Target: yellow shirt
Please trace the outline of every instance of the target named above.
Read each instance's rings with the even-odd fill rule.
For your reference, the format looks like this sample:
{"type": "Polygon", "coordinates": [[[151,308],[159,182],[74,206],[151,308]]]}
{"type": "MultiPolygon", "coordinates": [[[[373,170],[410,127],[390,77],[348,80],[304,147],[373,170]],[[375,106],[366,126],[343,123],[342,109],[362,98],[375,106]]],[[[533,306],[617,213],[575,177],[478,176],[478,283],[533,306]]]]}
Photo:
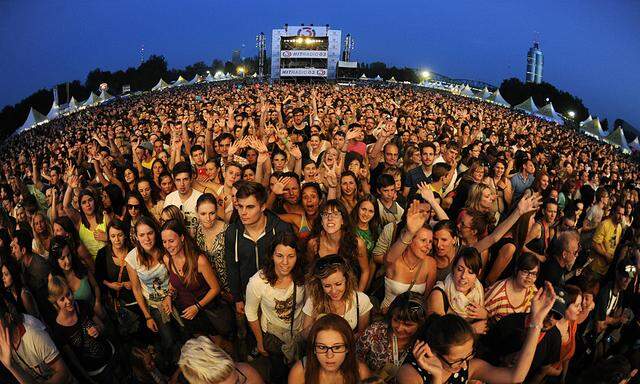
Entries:
{"type": "MultiPolygon", "coordinates": [[[[614,224],[611,219],[607,219],[600,222],[594,234],[593,241],[594,244],[601,244],[609,258],[612,259],[622,233],[622,226],[619,224],[614,224]]],[[[592,269],[596,272],[603,274],[607,272],[609,266],[607,260],[601,255],[595,259],[592,265],[592,269]]]]}

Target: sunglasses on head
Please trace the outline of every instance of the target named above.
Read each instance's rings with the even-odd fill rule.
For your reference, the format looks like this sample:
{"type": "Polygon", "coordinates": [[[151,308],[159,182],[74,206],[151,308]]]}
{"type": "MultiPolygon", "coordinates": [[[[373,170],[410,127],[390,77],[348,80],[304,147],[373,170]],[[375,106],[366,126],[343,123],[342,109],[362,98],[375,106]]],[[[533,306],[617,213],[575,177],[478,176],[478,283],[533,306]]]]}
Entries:
{"type": "Polygon", "coordinates": [[[334,267],[342,265],[346,265],[344,258],[338,255],[332,255],[326,256],[321,258],[317,260],[314,269],[317,274],[321,274],[327,270],[334,267]]]}

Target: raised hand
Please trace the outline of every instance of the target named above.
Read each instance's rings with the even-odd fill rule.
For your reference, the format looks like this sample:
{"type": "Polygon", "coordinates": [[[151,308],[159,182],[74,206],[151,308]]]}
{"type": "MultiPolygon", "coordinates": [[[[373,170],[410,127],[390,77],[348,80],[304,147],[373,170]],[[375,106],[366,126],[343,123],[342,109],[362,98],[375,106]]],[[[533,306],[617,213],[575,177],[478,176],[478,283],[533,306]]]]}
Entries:
{"type": "Polygon", "coordinates": [[[406,220],[406,225],[407,231],[413,234],[417,233],[418,231],[424,224],[428,215],[428,210],[424,209],[423,204],[415,200],[414,200],[408,209],[406,220]]]}
{"type": "Polygon", "coordinates": [[[434,380],[430,382],[440,382],[443,372],[442,364],[435,354],[431,350],[427,343],[422,341],[417,341],[413,349],[413,354],[419,366],[430,375],[431,375],[434,380]]]}
{"type": "Polygon", "coordinates": [[[518,203],[517,208],[521,214],[525,214],[529,212],[537,210],[540,207],[542,199],[541,195],[537,193],[534,193],[530,195],[525,194],[518,203]]]}
{"type": "Polygon", "coordinates": [[[300,149],[297,145],[293,145],[290,149],[290,154],[297,160],[302,158],[302,154],[300,149]]]}
{"type": "Polygon", "coordinates": [[[273,193],[277,195],[281,195],[284,194],[284,189],[291,179],[291,177],[280,177],[274,185],[273,185],[271,189],[273,193]]]}
{"type": "Polygon", "coordinates": [[[418,186],[418,190],[422,198],[426,201],[430,203],[434,201],[435,201],[435,197],[433,193],[433,191],[430,184],[425,182],[421,182],[418,186]]]}
{"type": "Polygon", "coordinates": [[[556,298],[556,294],[553,287],[549,281],[545,281],[545,285],[543,289],[539,289],[536,294],[532,300],[531,305],[531,313],[533,325],[534,324],[541,326],[545,318],[553,306],[556,298]]]}

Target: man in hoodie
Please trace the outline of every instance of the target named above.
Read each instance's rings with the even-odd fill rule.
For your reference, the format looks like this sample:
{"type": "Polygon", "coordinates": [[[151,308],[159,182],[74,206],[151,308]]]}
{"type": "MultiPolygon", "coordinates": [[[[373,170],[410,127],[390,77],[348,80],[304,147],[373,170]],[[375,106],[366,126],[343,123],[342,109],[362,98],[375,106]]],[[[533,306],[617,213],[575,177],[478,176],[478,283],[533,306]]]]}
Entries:
{"type": "Polygon", "coordinates": [[[291,226],[281,220],[273,213],[266,210],[267,192],[264,186],[255,182],[244,182],[239,185],[236,193],[238,220],[232,221],[225,232],[225,257],[230,288],[236,307],[236,311],[240,314],[244,313],[244,293],[249,280],[263,265],[270,255],[268,254],[275,234],[287,231],[293,233],[291,226]]]}

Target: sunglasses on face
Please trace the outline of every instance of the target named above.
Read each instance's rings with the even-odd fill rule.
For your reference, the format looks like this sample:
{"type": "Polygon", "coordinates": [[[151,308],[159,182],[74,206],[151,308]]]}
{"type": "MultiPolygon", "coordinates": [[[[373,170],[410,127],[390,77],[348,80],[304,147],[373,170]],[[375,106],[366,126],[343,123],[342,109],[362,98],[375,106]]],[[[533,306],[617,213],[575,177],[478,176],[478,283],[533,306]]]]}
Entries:
{"type": "Polygon", "coordinates": [[[140,204],[127,204],[127,208],[131,210],[131,209],[140,210],[140,204]]]}

